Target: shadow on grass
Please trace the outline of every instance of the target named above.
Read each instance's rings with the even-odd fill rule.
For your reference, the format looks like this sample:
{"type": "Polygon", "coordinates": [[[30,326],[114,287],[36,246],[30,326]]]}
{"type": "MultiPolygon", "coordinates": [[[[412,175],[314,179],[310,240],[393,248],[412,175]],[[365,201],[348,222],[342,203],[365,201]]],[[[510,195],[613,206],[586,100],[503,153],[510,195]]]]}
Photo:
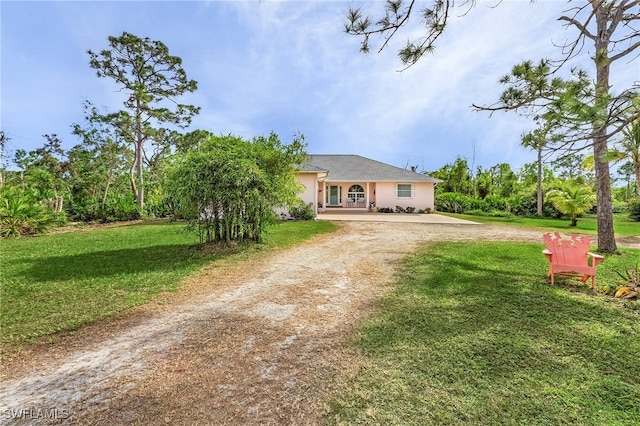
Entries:
{"type": "Polygon", "coordinates": [[[179,269],[194,263],[200,263],[206,258],[210,260],[216,255],[191,244],[178,244],[171,245],[99,251],[61,256],[49,256],[45,258],[33,260],[28,268],[24,271],[24,275],[28,278],[39,281],[48,281],[78,279],[134,274],[154,271],[179,269]]]}
{"type": "Polygon", "coordinates": [[[640,390],[633,353],[640,353],[637,314],[602,303],[600,299],[567,292],[562,286],[551,287],[546,276],[546,260],[541,257],[539,246],[520,244],[454,244],[442,243],[407,260],[397,292],[382,302],[380,314],[363,328],[358,341],[365,354],[378,361],[365,375],[376,382],[385,382],[385,394],[378,396],[393,414],[384,420],[391,422],[427,423],[472,421],[487,424],[505,424],[518,418],[543,424],[582,422],[606,424],[613,419],[629,425],[640,418],[640,406],[631,402],[640,400],[640,390]]]}

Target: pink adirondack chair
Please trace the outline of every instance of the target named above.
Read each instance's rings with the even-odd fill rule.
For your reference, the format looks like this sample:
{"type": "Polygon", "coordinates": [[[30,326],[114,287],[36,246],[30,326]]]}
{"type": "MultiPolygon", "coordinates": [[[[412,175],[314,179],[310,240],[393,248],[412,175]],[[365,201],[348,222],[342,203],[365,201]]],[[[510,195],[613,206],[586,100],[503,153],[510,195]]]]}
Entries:
{"type": "Polygon", "coordinates": [[[596,274],[596,267],[605,257],[589,252],[590,244],[590,240],[588,236],[573,234],[570,239],[563,239],[558,232],[552,233],[545,233],[543,237],[546,248],[543,252],[549,262],[549,267],[548,274],[551,278],[551,284],[554,285],[555,274],[576,277],[585,282],[591,277],[592,285],[592,289],[595,288],[596,274]]]}

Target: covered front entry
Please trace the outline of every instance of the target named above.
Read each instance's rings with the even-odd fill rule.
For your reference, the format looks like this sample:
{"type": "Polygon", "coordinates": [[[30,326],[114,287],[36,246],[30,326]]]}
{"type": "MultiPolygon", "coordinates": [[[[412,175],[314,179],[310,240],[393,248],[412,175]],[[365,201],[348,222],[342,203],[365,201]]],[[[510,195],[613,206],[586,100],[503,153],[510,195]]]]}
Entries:
{"type": "MultiPolygon", "coordinates": [[[[324,202],[324,206],[329,208],[336,207],[351,209],[366,209],[375,202],[375,184],[371,185],[369,182],[361,183],[342,182],[339,184],[325,182],[324,187],[324,197],[319,197],[319,203],[324,202]]],[[[322,195],[322,187],[318,192],[322,195]]]]}

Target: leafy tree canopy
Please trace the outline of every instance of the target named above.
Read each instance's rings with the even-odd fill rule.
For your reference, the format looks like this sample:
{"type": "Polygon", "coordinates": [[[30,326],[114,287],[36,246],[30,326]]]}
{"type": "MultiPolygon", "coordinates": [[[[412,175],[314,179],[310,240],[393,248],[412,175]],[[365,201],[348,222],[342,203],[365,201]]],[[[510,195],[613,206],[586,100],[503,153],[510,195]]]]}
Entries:
{"type": "Polygon", "coordinates": [[[156,165],[158,157],[146,157],[147,142],[152,144],[158,154],[166,153],[176,137],[175,133],[164,127],[168,124],[183,128],[189,125],[193,116],[199,113],[199,107],[178,103],[177,98],[185,93],[194,92],[197,88],[196,81],[188,79],[180,58],[169,54],[168,48],[160,41],[154,41],[124,32],[120,37],[109,36],[109,48],[98,53],[88,50],[91,68],[95,69],[97,76],[111,78],[126,95],[124,102],[125,109],[105,116],[103,120],[118,129],[122,137],[134,147],[134,157],[131,169],[136,172],[131,174],[131,187],[140,209],[144,206],[144,162],[156,165]]]}

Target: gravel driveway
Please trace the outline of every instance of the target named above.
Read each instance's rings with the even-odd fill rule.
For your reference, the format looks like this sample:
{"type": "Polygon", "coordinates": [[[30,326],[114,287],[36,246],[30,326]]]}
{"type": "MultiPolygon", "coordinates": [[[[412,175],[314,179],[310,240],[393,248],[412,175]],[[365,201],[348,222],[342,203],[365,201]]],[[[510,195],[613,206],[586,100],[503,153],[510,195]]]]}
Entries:
{"type": "Polygon", "coordinates": [[[206,424],[316,424],[326,410],[324,400],[336,376],[347,373],[360,360],[346,343],[374,302],[389,290],[392,275],[399,261],[422,243],[441,240],[539,241],[542,249],[541,231],[473,224],[403,223],[371,221],[341,221],[339,230],[277,253],[263,254],[248,263],[238,264],[215,263],[185,282],[183,290],[160,297],[152,303],[82,330],[53,344],[36,346],[3,363],[0,397],[0,421],[4,424],[47,424],[46,417],[56,417],[64,424],[162,424],[183,425],[206,424]]]}

